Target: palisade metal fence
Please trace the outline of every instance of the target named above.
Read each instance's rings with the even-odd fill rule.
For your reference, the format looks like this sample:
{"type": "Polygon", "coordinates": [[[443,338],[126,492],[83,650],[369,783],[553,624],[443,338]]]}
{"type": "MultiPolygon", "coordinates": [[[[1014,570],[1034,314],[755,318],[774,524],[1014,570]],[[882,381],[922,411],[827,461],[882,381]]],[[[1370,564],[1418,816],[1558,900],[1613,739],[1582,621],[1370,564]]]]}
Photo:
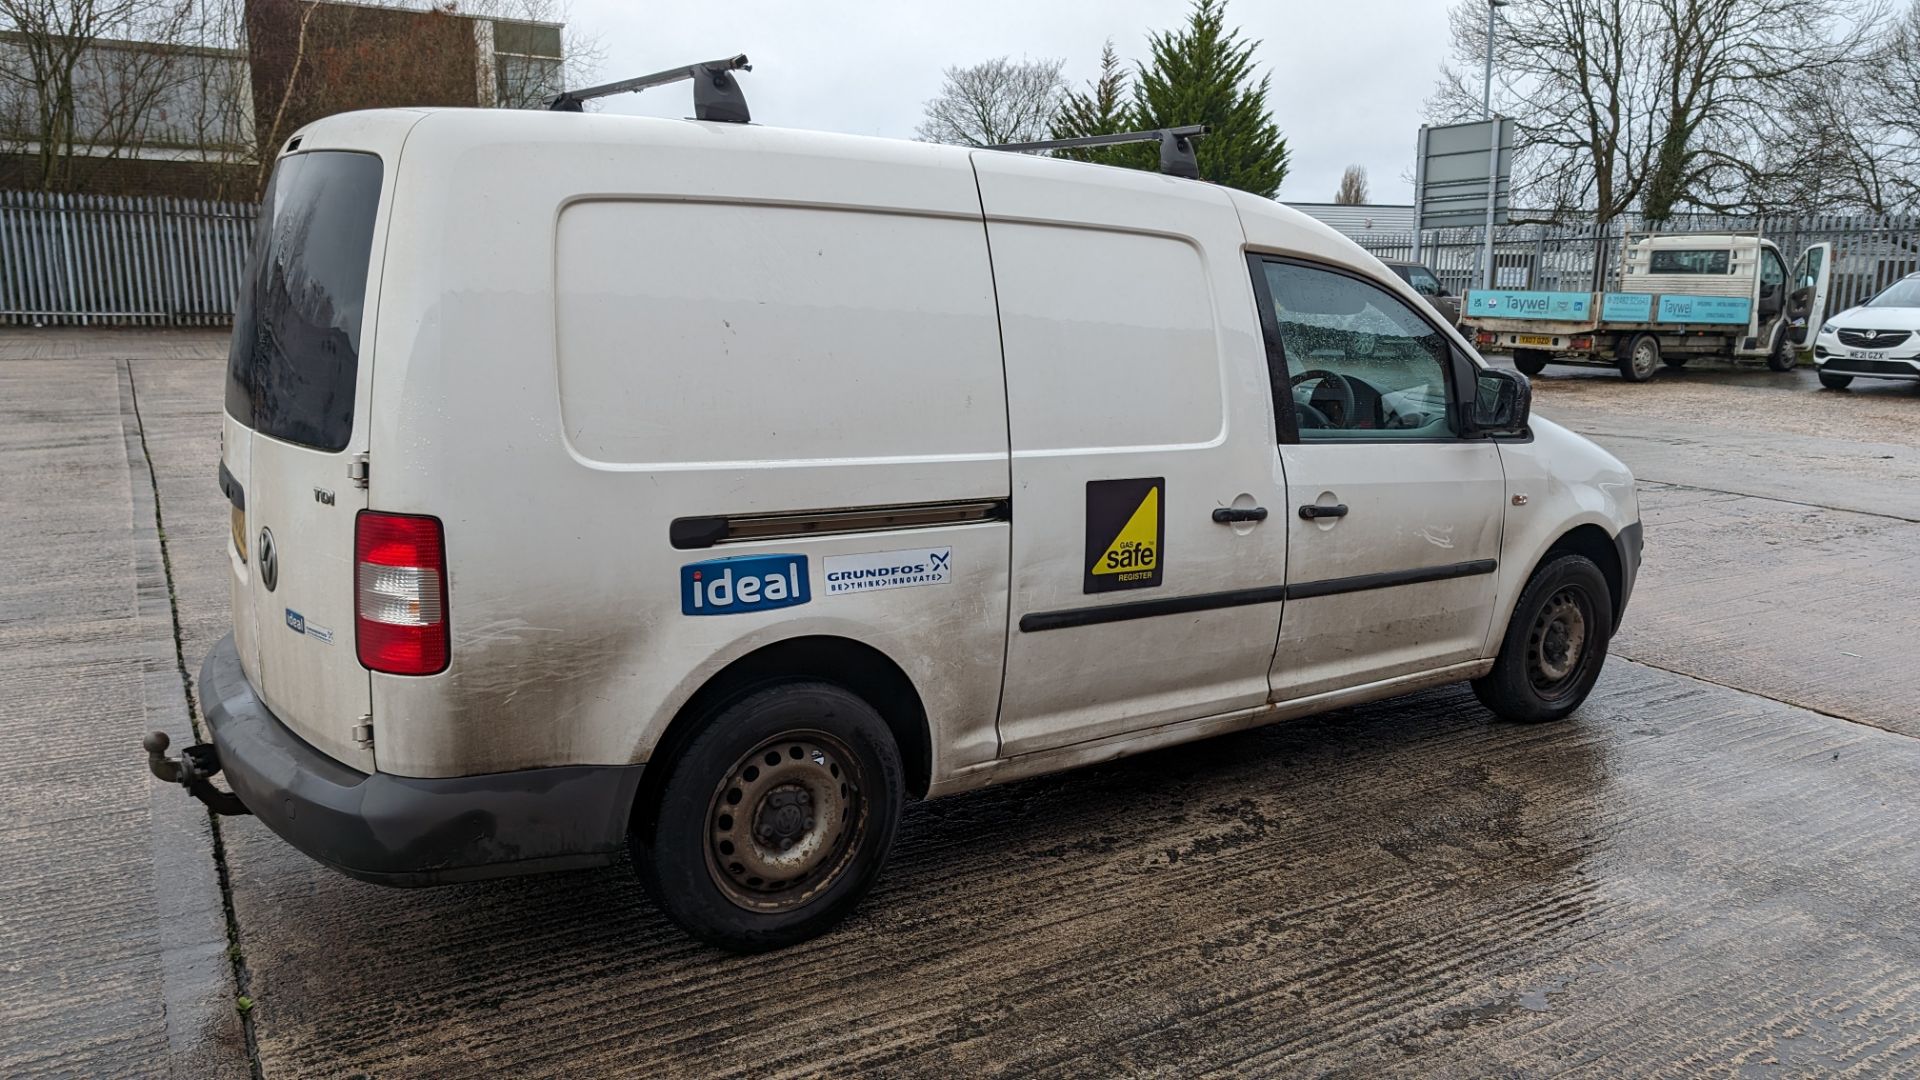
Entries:
{"type": "Polygon", "coordinates": [[[0,325],[229,325],[257,212],[256,204],[150,197],[116,197],[0,191],[0,325]]]}
{"type": "MultiPolygon", "coordinates": [[[[0,191],[0,325],[229,325],[258,209],[255,204],[152,197],[111,197],[0,191]]],[[[1920,269],[1920,217],[1892,215],[1779,215],[1764,217],[1693,215],[1664,223],[1661,231],[1756,232],[1778,243],[1791,266],[1809,244],[1826,241],[1836,245],[1830,313],[1861,302],[1904,275],[1920,269]]],[[[1494,261],[1496,287],[1553,291],[1604,291],[1618,287],[1624,236],[1645,230],[1644,222],[1622,217],[1600,227],[1578,224],[1525,224],[1496,227],[1494,261]]],[[[1420,257],[1456,295],[1479,285],[1483,245],[1481,227],[1423,231],[1420,257]]],[[[1355,239],[1381,258],[1411,258],[1412,234],[1367,233],[1355,239]]]]}
{"type": "MultiPolygon", "coordinates": [[[[1658,232],[1756,233],[1779,244],[1791,273],[1803,250],[1816,242],[1834,243],[1834,265],[1828,313],[1859,304],[1905,275],[1920,270],[1920,217],[1897,215],[1813,215],[1754,216],[1690,215],[1664,223],[1658,232]]],[[[1588,225],[1527,224],[1495,227],[1494,274],[1496,288],[1584,292],[1618,289],[1625,236],[1649,230],[1643,222],[1623,217],[1600,227],[1588,225]]],[[[1420,258],[1456,295],[1480,286],[1484,231],[1480,227],[1423,231],[1420,258]]],[[[1355,240],[1381,259],[1411,259],[1412,233],[1356,235],[1355,240]]]]}

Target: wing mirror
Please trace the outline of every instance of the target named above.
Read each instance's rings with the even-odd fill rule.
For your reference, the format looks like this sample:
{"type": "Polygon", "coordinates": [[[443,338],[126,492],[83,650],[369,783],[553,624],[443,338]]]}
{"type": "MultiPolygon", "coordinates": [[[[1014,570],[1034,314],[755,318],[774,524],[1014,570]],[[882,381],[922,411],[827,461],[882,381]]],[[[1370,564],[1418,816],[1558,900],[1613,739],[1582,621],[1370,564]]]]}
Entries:
{"type": "Polygon", "coordinates": [[[1503,369],[1487,368],[1476,371],[1475,395],[1470,423],[1473,432],[1481,434],[1517,434],[1525,431],[1529,421],[1531,401],[1531,388],[1529,379],[1521,373],[1503,369]]]}

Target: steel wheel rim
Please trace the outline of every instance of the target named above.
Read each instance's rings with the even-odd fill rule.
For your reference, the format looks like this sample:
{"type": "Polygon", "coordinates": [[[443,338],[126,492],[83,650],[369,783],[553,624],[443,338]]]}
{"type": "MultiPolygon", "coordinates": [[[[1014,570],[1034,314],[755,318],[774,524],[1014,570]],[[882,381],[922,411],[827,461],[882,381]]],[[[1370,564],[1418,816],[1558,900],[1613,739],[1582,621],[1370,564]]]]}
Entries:
{"type": "Polygon", "coordinates": [[[1584,669],[1591,638],[1592,612],[1585,591],[1570,585],[1557,590],[1542,608],[1530,629],[1527,653],[1527,669],[1529,680],[1538,693],[1550,698],[1561,696],[1573,686],[1584,669]]]}
{"type": "Polygon", "coordinates": [[[712,882],[735,904],[753,911],[776,912],[799,908],[841,879],[856,852],[867,825],[860,761],[843,742],[823,732],[799,729],[763,741],[736,761],[716,786],[705,820],[707,865],[712,882]]]}
{"type": "Polygon", "coordinates": [[[1652,374],[1660,361],[1656,345],[1650,341],[1643,341],[1635,346],[1632,356],[1632,365],[1637,373],[1644,374],[1652,374]]]}

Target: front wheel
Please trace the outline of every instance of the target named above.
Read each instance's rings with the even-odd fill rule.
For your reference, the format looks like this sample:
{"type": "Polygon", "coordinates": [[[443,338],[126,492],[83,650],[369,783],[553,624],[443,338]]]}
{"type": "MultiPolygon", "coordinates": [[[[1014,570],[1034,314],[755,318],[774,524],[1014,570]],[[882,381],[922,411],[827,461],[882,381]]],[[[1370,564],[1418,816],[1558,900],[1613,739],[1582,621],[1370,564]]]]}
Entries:
{"type": "Polygon", "coordinates": [[[1662,364],[1662,351],[1658,338],[1651,334],[1641,334],[1632,339],[1628,347],[1619,357],[1617,366],[1623,377],[1632,382],[1643,382],[1651,378],[1662,364]]]}
{"type": "Polygon", "coordinates": [[[715,713],[665,766],[669,770],[647,819],[636,821],[630,837],[636,871],[660,908],[690,934],[717,946],[741,953],[789,946],[824,932],[849,914],[875,880],[890,849],[904,798],[903,766],[887,722],[867,702],[837,685],[796,681],[755,690],[715,713]]]}
{"type": "Polygon", "coordinates": [[[1613,627],[1610,591],[1600,568],[1584,556],[1568,553],[1553,558],[1538,569],[1520,596],[1492,671],[1471,685],[1480,701],[1501,718],[1514,722],[1535,723],[1561,719],[1580,705],[1591,691],[1603,665],[1613,627]]]}
{"type": "Polygon", "coordinates": [[[1798,365],[1798,353],[1790,338],[1791,330],[1783,324],[1776,332],[1773,344],[1766,359],[1767,368],[1777,372],[1788,372],[1798,365]]]}
{"type": "Polygon", "coordinates": [[[1819,381],[1823,387],[1834,390],[1843,390],[1848,388],[1853,380],[1853,377],[1845,374],[1831,373],[1823,370],[1818,373],[1819,381]]]}

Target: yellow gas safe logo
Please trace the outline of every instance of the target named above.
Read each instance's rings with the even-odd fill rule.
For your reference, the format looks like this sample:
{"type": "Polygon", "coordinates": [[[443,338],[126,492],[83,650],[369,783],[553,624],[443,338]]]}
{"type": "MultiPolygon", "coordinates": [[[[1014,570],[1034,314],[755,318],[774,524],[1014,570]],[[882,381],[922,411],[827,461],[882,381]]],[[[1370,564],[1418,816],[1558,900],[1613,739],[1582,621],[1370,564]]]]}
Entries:
{"type": "Polygon", "coordinates": [[[1164,561],[1164,477],[1088,481],[1086,496],[1086,556],[1083,592],[1090,593],[1159,586],[1162,582],[1164,561]]]}

